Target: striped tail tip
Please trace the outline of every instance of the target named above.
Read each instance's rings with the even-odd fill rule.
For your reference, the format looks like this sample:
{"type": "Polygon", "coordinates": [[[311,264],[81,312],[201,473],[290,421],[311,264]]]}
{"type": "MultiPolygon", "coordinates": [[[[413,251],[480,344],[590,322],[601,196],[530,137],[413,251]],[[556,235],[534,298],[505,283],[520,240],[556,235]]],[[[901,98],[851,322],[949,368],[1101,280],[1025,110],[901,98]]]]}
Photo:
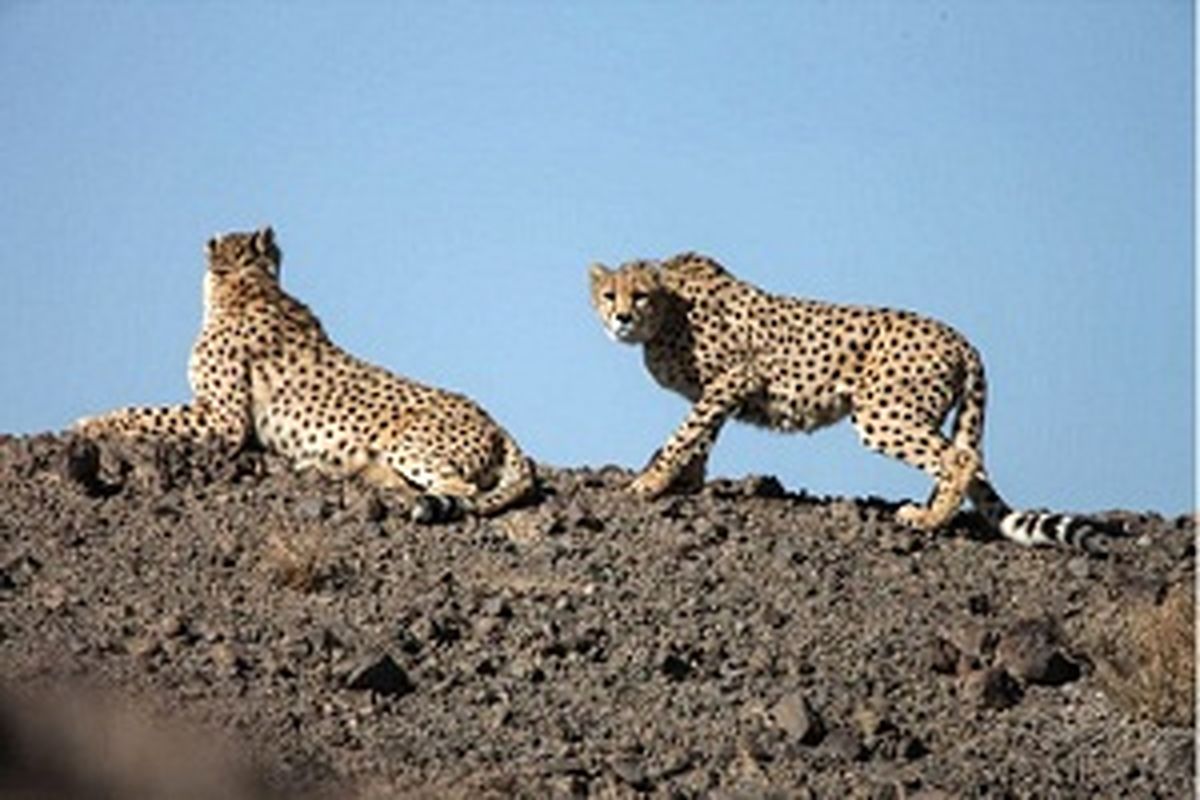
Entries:
{"type": "Polygon", "coordinates": [[[1001,520],[998,527],[1001,533],[1009,539],[1026,546],[1056,546],[1079,550],[1098,555],[1107,554],[1106,540],[1119,532],[1113,525],[1091,518],[1048,512],[1025,511],[1008,513],[1001,520]]]}
{"type": "Polygon", "coordinates": [[[410,515],[411,520],[419,524],[434,524],[453,521],[462,518],[468,511],[467,501],[463,498],[450,495],[428,494],[420,494],[414,502],[410,515]]]}

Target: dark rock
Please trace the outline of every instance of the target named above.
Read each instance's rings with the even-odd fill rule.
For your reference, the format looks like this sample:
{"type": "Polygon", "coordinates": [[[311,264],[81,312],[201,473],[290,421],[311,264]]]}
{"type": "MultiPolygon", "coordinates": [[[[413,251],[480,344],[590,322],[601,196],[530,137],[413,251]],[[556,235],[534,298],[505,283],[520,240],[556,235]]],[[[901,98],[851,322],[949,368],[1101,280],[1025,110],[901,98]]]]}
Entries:
{"type": "Polygon", "coordinates": [[[68,445],[64,461],[64,474],[68,480],[81,485],[87,489],[95,485],[98,479],[100,467],[100,451],[94,442],[84,439],[74,439],[68,445]]]}
{"type": "Polygon", "coordinates": [[[571,505],[567,513],[565,521],[569,526],[596,533],[602,532],[605,528],[605,523],[588,507],[577,503],[571,505]]]}
{"type": "Polygon", "coordinates": [[[669,679],[673,681],[681,681],[692,675],[693,667],[690,661],[676,654],[668,654],[660,664],[660,671],[669,679]]]}
{"type": "Polygon", "coordinates": [[[547,536],[557,536],[567,532],[567,527],[566,518],[560,514],[551,514],[541,516],[540,526],[541,532],[547,536]]]}
{"type": "Polygon", "coordinates": [[[345,684],[348,689],[359,691],[369,691],[388,696],[403,696],[415,691],[415,686],[406,673],[389,654],[366,657],[350,669],[346,676],[345,684]]]}
{"type": "Polygon", "coordinates": [[[968,597],[967,602],[967,609],[970,614],[977,616],[987,615],[991,609],[991,604],[989,599],[986,595],[977,593],[968,597]]]}
{"type": "Polygon", "coordinates": [[[63,476],[67,481],[80,487],[88,496],[101,498],[113,496],[120,490],[120,486],[106,482],[102,473],[102,461],[100,448],[91,440],[79,438],[70,439],[63,459],[61,471],[63,476]]]}
{"type": "Polygon", "coordinates": [[[907,734],[902,737],[900,751],[901,757],[909,761],[920,759],[930,752],[926,744],[919,738],[912,734],[907,734]]]}
{"type": "Polygon", "coordinates": [[[677,497],[667,498],[661,507],[660,516],[664,519],[672,521],[677,521],[687,517],[689,505],[685,499],[677,497]]]}
{"type": "Polygon", "coordinates": [[[752,497],[771,499],[779,499],[787,496],[787,491],[780,481],[774,476],[753,476],[748,480],[747,494],[752,497]]]}
{"type": "Polygon", "coordinates": [[[463,639],[463,632],[466,626],[463,620],[454,614],[447,614],[430,620],[427,639],[436,645],[444,646],[453,644],[463,639]]]}
{"type": "Polygon", "coordinates": [[[1081,672],[1079,666],[1064,655],[1060,644],[1057,627],[1049,620],[1028,619],[1020,621],[1002,635],[996,649],[996,661],[1023,682],[1051,686],[1057,686],[1079,679],[1081,672]]]}
{"type": "Polygon", "coordinates": [[[969,673],[960,680],[964,698],[969,703],[981,708],[1001,710],[1013,706],[1021,699],[1022,693],[1019,685],[1007,672],[999,668],[989,668],[969,673]]]}
{"type": "Polygon", "coordinates": [[[934,672],[941,674],[954,674],[957,668],[961,654],[956,646],[945,638],[938,636],[928,643],[922,654],[922,659],[927,668],[934,672]]]}

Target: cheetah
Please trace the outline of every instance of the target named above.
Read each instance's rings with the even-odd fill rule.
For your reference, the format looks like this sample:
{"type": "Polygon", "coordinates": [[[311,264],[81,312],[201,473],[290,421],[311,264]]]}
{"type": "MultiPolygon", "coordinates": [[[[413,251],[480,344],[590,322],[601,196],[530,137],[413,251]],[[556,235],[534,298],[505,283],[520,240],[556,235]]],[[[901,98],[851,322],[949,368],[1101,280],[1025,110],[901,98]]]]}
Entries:
{"type": "Polygon", "coordinates": [[[1027,545],[1057,544],[1095,549],[1094,535],[1110,532],[1102,521],[1045,512],[1015,512],[1000,498],[985,473],[981,449],[986,388],[983,365],[978,351],[958,332],[944,323],[907,311],[838,304],[770,294],[739,279],[710,257],[687,251],[663,261],[636,260],[614,269],[595,263],[589,269],[591,302],[612,340],[642,347],[645,365],[658,384],[687,398],[693,405],[687,417],[628,488],[636,495],[649,499],[670,491],[693,491],[703,482],[708,454],[728,417],[781,432],[811,432],[849,417],[864,445],[921,469],[934,479],[934,489],[926,505],[906,504],[898,509],[897,518],[913,528],[930,532],[945,525],[967,497],[1001,535],[1027,545]],[[941,429],[951,409],[956,410],[949,437],[941,429]]]}
{"type": "Polygon", "coordinates": [[[256,231],[229,233],[207,241],[207,268],[203,283],[204,316],[201,330],[190,355],[189,380],[194,400],[187,405],[125,408],[77,422],[74,429],[85,435],[184,440],[210,440],[233,450],[253,441],[292,460],[295,469],[311,469],[335,479],[357,475],[369,483],[396,492],[416,521],[433,522],[468,514],[491,515],[506,509],[532,492],[534,469],[512,438],[481,408],[465,396],[419,384],[353,357],[331,341],[311,309],[288,294],[280,284],[281,251],[270,226],[256,231]]]}

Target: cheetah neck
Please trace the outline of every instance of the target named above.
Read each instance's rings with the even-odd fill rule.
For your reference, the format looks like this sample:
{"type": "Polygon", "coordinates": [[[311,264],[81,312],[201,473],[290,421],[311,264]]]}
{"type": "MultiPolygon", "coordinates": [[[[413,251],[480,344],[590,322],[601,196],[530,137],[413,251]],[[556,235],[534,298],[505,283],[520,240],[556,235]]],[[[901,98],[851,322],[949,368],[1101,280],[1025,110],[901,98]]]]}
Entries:
{"type": "Polygon", "coordinates": [[[663,287],[660,291],[657,310],[657,323],[654,329],[654,333],[643,343],[648,346],[676,339],[681,331],[689,326],[688,312],[692,304],[687,298],[669,288],[663,287]]]}
{"type": "Polygon", "coordinates": [[[206,271],[202,283],[203,313],[203,324],[207,325],[211,323],[214,314],[213,303],[213,285],[214,279],[211,273],[206,271]]]}

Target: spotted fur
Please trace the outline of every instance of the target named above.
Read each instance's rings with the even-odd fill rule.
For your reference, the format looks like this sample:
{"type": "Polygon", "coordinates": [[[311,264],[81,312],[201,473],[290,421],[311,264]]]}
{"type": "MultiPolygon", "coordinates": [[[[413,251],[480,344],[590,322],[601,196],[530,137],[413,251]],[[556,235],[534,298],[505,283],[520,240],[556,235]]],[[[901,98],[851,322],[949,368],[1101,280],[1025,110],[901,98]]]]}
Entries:
{"type": "Polygon", "coordinates": [[[935,482],[927,505],[906,504],[897,512],[900,520],[927,531],[943,526],[968,497],[1001,534],[1025,544],[1060,543],[1086,547],[1103,526],[1096,521],[1040,512],[1014,512],[1000,498],[986,477],[981,449],[986,391],[983,363],[976,349],[957,331],[943,323],[907,311],[837,304],[769,294],[733,276],[712,258],[686,252],[662,262],[632,261],[614,270],[598,264],[590,269],[591,299],[608,333],[617,341],[643,346],[645,366],[658,383],[693,402],[689,415],[630,486],[635,493],[647,497],[695,487],[703,478],[707,457],[725,420],[732,418],[774,430],[811,432],[849,416],[864,445],[926,471],[935,482]],[[955,413],[948,437],[941,428],[951,410],[955,413]]]}
{"type": "Polygon", "coordinates": [[[189,378],[194,398],[190,404],[153,408],[126,408],[78,422],[75,428],[85,434],[215,441],[234,449],[252,439],[292,459],[297,468],[310,468],[338,479],[354,475],[397,492],[408,502],[414,519],[433,521],[466,512],[491,515],[508,507],[532,490],[533,468],[511,437],[476,404],[462,395],[419,384],[353,357],[331,341],[313,312],[283,290],[278,279],[282,257],[270,227],[253,233],[231,233],[208,241],[204,323],[189,360],[189,378]]]}

